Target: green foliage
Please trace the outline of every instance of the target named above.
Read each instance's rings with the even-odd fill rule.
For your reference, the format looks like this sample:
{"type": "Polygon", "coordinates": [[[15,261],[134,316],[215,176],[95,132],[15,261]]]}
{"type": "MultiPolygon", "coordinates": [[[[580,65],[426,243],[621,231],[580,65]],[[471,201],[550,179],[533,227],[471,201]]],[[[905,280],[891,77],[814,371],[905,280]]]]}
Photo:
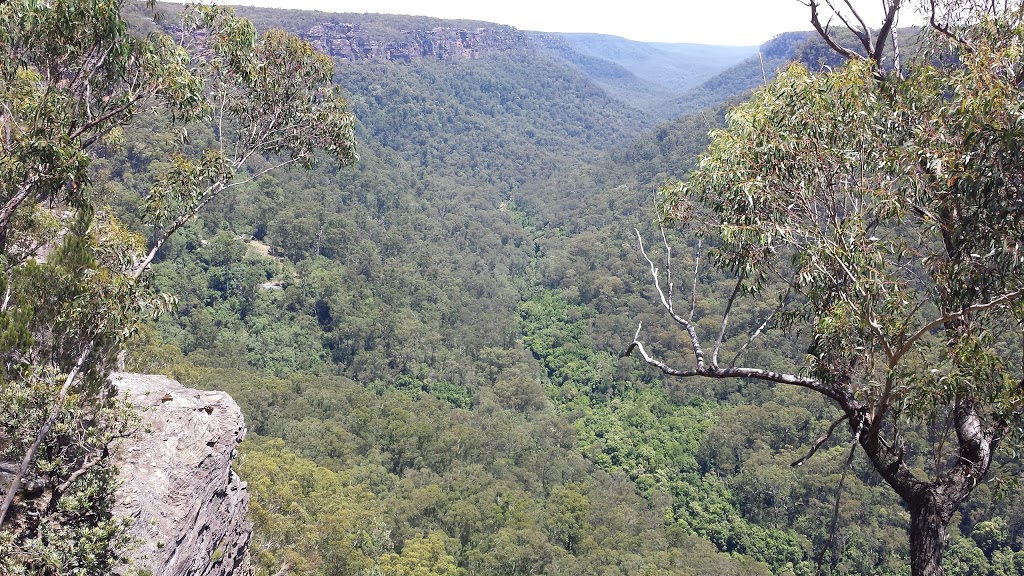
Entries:
{"type": "Polygon", "coordinates": [[[256,439],[248,441],[239,459],[239,473],[245,477],[252,495],[250,513],[257,536],[251,552],[258,565],[257,574],[272,574],[285,565],[295,574],[335,573],[368,574],[393,547],[389,532],[383,522],[381,504],[365,485],[356,484],[287,450],[281,440],[256,439]]]}
{"type": "Polygon", "coordinates": [[[203,369],[179,360],[173,374],[190,384],[226,388],[242,405],[252,429],[260,433],[245,442],[239,471],[251,489],[256,552],[261,572],[274,573],[285,563],[298,574],[340,571],[347,573],[450,573],[454,569],[474,573],[527,574],[532,572],[637,574],[656,569],[669,574],[691,574],[696,563],[706,562],[726,572],[741,562],[705,549],[687,553],[673,551],[664,534],[661,520],[635,492],[632,483],[592,468],[575,448],[575,431],[546,406],[524,413],[499,407],[489,390],[480,390],[475,410],[460,410],[425,394],[415,399],[396,389],[379,394],[346,379],[293,376],[285,380],[241,370],[203,369]],[[285,447],[296,446],[301,455],[285,447]]]}
{"type": "MultiPolygon", "coordinates": [[[[910,508],[912,565],[914,574],[941,572],[941,549],[949,519],[989,470],[997,444],[1015,435],[1021,401],[1019,347],[1024,270],[1019,241],[1024,235],[1019,203],[1019,78],[1009,71],[1019,64],[1020,9],[994,10],[976,22],[928,34],[922,53],[906,70],[881,70],[872,59],[853,59],[837,69],[815,73],[796,63],[727,115],[727,126],[712,133],[711,144],[687,182],[662,188],[661,211],[667,220],[700,223],[700,233],[711,237],[715,267],[738,278],[730,302],[777,290],[785,294],[769,328],[808,334],[808,348],[792,374],[783,375],[768,363],[738,370],[749,378],[809,388],[834,402],[878,474],[910,508]],[[940,421],[956,433],[955,442],[933,432],[940,421]]],[[[956,573],[987,573],[987,559],[971,539],[962,539],[950,547],[956,573]]],[[[738,365],[718,366],[718,343],[706,365],[697,338],[708,339],[697,322],[679,321],[691,334],[698,375],[725,377],[738,365]]]]}
{"type": "Polygon", "coordinates": [[[944,554],[944,566],[948,574],[952,576],[981,575],[991,574],[989,563],[982,550],[973,542],[969,539],[963,538],[953,538],[944,554]]]}
{"type": "Polygon", "coordinates": [[[426,536],[416,536],[406,541],[401,556],[393,553],[386,555],[382,560],[380,573],[387,576],[456,576],[458,573],[454,558],[447,553],[445,543],[446,538],[443,533],[435,531],[426,536]]]}
{"type": "Polygon", "coordinates": [[[0,159],[0,289],[0,340],[3,344],[0,394],[5,407],[0,420],[0,457],[4,466],[0,548],[4,573],[109,574],[120,562],[127,545],[122,524],[110,518],[115,474],[109,463],[109,445],[132,431],[134,419],[106,377],[147,316],[165,311],[170,297],[156,297],[144,276],[162,244],[216,195],[262,173],[249,163],[254,154],[266,163],[285,155],[281,164],[311,165],[314,151],[324,149],[343,165],[354,160],[353,119],[332,83],[332,63],[297,38],[280,32],[258,36],[252,25],[221,8],[191,7],[177,38],[155,33],[142,38],[133,34],[122,10],[140,10],[121,1],[92,0],[83,2],[0,2],[0,98],[4,103],[0,126],[4,134],[0,159]],[[125,202],[134,226],[145,213],[149,243],[98,204],[93,177],[112,168],[102,162],[94,172],[93,159],[116,153],[128,128],[145,109],[180,131],[169,164],[151,162],[159,176],[139,179],[151,185],[150,193],[125,202]],[[187,129],[212,117],[218,122],[215,136],[204,145],[187,142],[187,129]]]}
{"type": "MultiPolygon", "coordinates": [[[[597,357],[586,335],[585,308],[568,305],[553,293],[543,293],[523,304],[521,311],[524,318],[524,341],[547,369],[552,383],[560,388],[551,395],[573,421],[582,452],[600,467],[612,473],[624,474],[634,482],[639,492],[654,501],[666,494],[671,495],[672,503],[665,513],[665,523],[679,526],[688,533],[709,539],[722,550],[746,555],[768,564],[777,570],[787,565],[803,572],[809,569],[806,542],[792,534],[773,528],[765,529],[738,518],[737,496],[714,475],[704,476],[695,457],[712,416],[698,405],[681,406],[671,401],[662,388],[629,389],[619,383],[594,388],[594,377],[581,367],[595,365],[597,357]]],[[[574,544],[571,527],[583,523],[583,513],[561,512],[560,536],[567,549],[574,544]]],[[[760,489],[748,495],[748,509],[760,495],[760,489]]]]}

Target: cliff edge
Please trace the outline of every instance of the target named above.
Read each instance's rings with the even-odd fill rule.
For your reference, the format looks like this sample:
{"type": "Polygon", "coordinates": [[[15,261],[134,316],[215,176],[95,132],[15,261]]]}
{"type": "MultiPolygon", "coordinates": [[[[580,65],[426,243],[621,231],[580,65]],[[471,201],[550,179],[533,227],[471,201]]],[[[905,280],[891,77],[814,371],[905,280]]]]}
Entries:
{"type": "Polygon", "coordinates": [[[439,60],[443,61],[474,60],[490,54],[530,49],[531,43],[526,34],[512,27],[498,26],[468,30],[458,28],[438,27],[428,30],[404,30],[399,38],[390,38],[372,34],[358,24],[341,23],[336,21],[326,21],[315,25],[300,36],[326,55],[344,61],[380,60],[408,63],[417,60],[439,60]]]}
{"type": "Polygon", "coordinates": [[[118,373],[111,376],[120,391],[141,411],[142,429],[122,444],[116,457],[120,480],[114,514],[132,521],[131,535],[141,542],[133,553],[133,564],[126,573],[148,573],[154,576],[199,576],[246,575],[252,572],[249,551],[251,525],[245,518],[249,499],[246,486],[231,468],[231,461],[246,431],[240,408],[227,393],[192,390],[165,376],[118,373]]]}

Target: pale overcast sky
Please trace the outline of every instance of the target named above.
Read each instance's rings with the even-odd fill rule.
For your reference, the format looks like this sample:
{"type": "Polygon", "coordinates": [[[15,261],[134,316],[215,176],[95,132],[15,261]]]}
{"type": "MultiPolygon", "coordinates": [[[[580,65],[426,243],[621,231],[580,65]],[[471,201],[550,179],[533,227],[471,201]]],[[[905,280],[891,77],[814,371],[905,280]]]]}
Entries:
{"type": "MultiPolygon", "coordinates": [[[[605,0],[269,0],[222,0],[219,3],[318,10],[327,12],[384,13],[471,19],[511,25],[523,30],[557,32],[590,32],[616,35],[639,41],[733,45],[758,45],[784,31],[811,29],[808,9],[797,0],[631,0],[614,2],[605,0]]],[[[853,4],[864,7],[865,15],[878,13],[879,0],[857,0],[853,4]]],[[[880,20],[876,18],[866,20],[871,24],[880,20]]],[[[909,11],[903,20],[911,19],[909,11]]]]}

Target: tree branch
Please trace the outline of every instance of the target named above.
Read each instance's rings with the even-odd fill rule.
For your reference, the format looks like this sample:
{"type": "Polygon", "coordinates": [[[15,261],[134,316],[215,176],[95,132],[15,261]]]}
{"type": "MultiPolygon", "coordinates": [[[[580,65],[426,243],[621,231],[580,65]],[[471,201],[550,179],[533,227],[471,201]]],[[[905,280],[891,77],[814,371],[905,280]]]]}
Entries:
{"type": "MultiPolygon", "coordinates": [[[[666,280],[668,284],[668,301],[673,304],[674,282],[672,278],[671,264],[672,248],[667,239],[665,232],[664,226],[659,226],[659,230],[666,252],[666,280]]],[[[689,318],[692,322],[693,313],[691,307],[691,314],[689,318]]]]}
{"type": "Polygon", "coordinates": [[[831,0],[825,0],[830,9],[834,12],[846,28],[856,36],[864,48],[867,55],[871,58],[872,52],[872,44],[870,36],[870,30],[864,22],[857,11],[854,9],[849,0],[843,0],[846,5],[850,10],[854,17],[859,23],[861,27],[860,29],[855,28],[839,9],[837,9],[831,0]]]}
{"type": "Polygon", "coordinates": [[[880,68],[882,59],[886,41],[898,20],[898,16],[901,4],[905,0],[890,0],[883,24],[878,33],[874,48],[875,59],[880,68]]]}
{"type": "Polygon", "coordinates": [[[727,304],[720,327],[720,331],[713,350],[711,363],[713,367],[718,368],[718,356],[724,337],[726,331],[730,313],[736,299],[741,289],[743,280],[741,276],[737,281],[729,298],[727,304]]]}
{"type": "Polygon", "coordinates": [[[838,43],[832,36],[828,24],[822,25],[819,12],[820,5],[818,0],[810,0],[805,4],[811,9],[811,23],[820,36],[832,50],[845,57],[852,60],[861,59],[869,59],[875,63],[875,74],[880,78],[883,74],[881,66],[886,42],[898,17],[899,11],[904,0],[888,0],[882,3],[886,10],[884,18],[876,37],[872,38],[871,28],[867,24],[849,0],[842,0],[856,21],[857,26],[845,16],[842,10],[836,8],[832,0],[825,0],[826,4],[845,26],[849,30],[857,37],[865,51],[863,55],[838,43]]]}
{"type": "Polygon", "coordinates": [[[730,363],[730,367],[735,367],[738,360],[741,355],[749,346],[766,328],[772,319],[784,309],[787,303],[792,287],[791,281],[786,280],[788,286],[785,294],[781,297],[778,305],[774,311],[766,317],[764,321],[757,327],[755,331],[751,333],[747,340],[736,353],[730,363]]]}
{"type": "Polygon", "coordinates": [[[96,340],[91,340],[83,351],[74,367],[68,374],[55,402],[51,407],[51,411],[47,420],[38,432],[36,438],[25,455],[17,471],[14,475],[9,486],[3,502],[0,506],[0,526],[2,526],[16,494],[20,488],[22,480],[27,472],[40,446],[59,417],[70,389],[92,351],[96,340]]]}
{"type": "Polygon", "coordinates": [[[83,464],[76,470],[61,484],[53,488],[49,503],[47,509],[53,509],[61,497],[71,486],[76,481],[97,465],[103,462],[108,455],[105,447],[101,454],[94,458],[87,458],[83,464]]]}
{"type": "Polygon", "coordinates": [[[878,435],[881,429],[883,419],[888,409],[888,406],[894,384],[894,374],[892,370],[887,370],[886,379],[883,391],[873,412],[868,431],[869,435],[878,435]]]}
{"type": "MultiPolygon", "coordinates": [[[[289,159],[255,173],[248,178],[228,184],[218,181],[204,192],[194,209],[180,216],[161,236],[143,259],[132,272],[132,278],[139,278],[149,267],[161,247],[172,235],[191,219],[206,205],[216,197],[226,190],[252,182],[269,172],[293,163],[299,159],[289,159]]],[[[249,158],[247,154],[234,169],[237,170],[249,158]]]]}
{"type": "Polygon", "coordinates": [[[860,436],[859,429],[855,438],[851,444],[849,454],[845,463],[837,490],[830,527],[828,541],[819,554],[817,559],[816,576],[821,574],[823,565],[824,555],[831,546],[834,540],[835,532],[837,525],[842,491],[848,473],[852,466],[852,463],[860,436]]]}
{"type": "Polygon", "coordinates": [[[960,45],[961,49],[968,53],[973,52],[973,47],[958,35],[952,31],[948,24],[942,24],[938,22],[937,15],[938,11],[937,0],[930,0],[929,25],[932,29],[960,45]]]}
{"type": "Polygon", "coordinates": [[[818,0],[809,0],[808,6],[811,8],[811,24],[821,37],[832,50],[851,60],[863,59],[863,56],[858,53],[840,45],[834,40],[828,30],[828,24],[822,26],[818,10],[819,6],[818,0]]]}
{"type": "Polygon", "coordinates": [[[128,100],[123,106],[117,107],[109,111],[105,114],[94,120],[86,123],[76,130],[67,136],[72,140],[76,139],[90,129],[108,120],[113,117],[120,115],[124,113],[135,105],[143,98],[144,94],[139,94],[128,100]]]}
{"type": "Polygon", "coordinates": [[[180,215],[172,224],[156,241],[153,246],[142,260],[131,273],[131,278],[138,279],[148,269],[159,250],[171,236],[193,217],[203,207],[216,196],[219,190],[214,190],[219,187],[223,189],[223,183],[218,181],[204,192],[194,210],[192,210],[185,214],[180,215]]]}
{"type": "Polygon", "coordinates": [[[889,367],[893,368],[898,362],[912,347],[917,341],[932,330],[944,324],[949,321],[962,317],[967,314],[984,310],[1004,304],[1024,295],[1024,289],[1020,289],[1001,296],[987,303],[973,305],[960,311],[944,315],[931,321],[923,326],[907,339],[900,348],[895,351],[890,361],[889,367]]]}
{"type": "Polygon", "coordinates": [[[695,254],[695,259],[691,297],[691,306],[689,316],[689,318],[692,322],[696,308],[696,301],[697,291],[701,249],[702,245],[702,238],[698,238],[698,242],[695,254]]]}
{"type": "Polygon", "coordinates": [[[639,338],[640,326],[637,331],[634,339],[623,353],[622,357],[631,356],[634,350],[638,350],[646,363],[657,368],[667,375],[675,377],[689,377],[700,376],[718,379],[737,378],[747,378],[795,386],[810,389],[835,400],[846,412],[849,402],[847,397],[816,379],[764,369],[740,367],[713,367],[703,364],[691,370],[681,370],[670,366],[650,355],[639,338]]]}
{"type": "Polygon", "coordinates": [[[825,434],[818,438],[812,446],[806,455],[790,464],[793,467],[797,467],[801,466],[823,445],[827,442],[838,425],[849,418],[849,414],[844,414],[832,423],[827,430],[825,434]]]}
{"type": "Polygon", "coordinates": [[[660,284],[660,275],[658,270],[646,251],[639,230],[635,229],[642,254],[649,264],[655,287],[659,294],[663,306],[669,313],[672,318],[685,329],[690,338],[693,351],[697,365],[697,369],[702,369],[705,364],[705,356],[695,329],[691,321],[681,317],[674,310],[672,302],[665,294],[660,284]]]}

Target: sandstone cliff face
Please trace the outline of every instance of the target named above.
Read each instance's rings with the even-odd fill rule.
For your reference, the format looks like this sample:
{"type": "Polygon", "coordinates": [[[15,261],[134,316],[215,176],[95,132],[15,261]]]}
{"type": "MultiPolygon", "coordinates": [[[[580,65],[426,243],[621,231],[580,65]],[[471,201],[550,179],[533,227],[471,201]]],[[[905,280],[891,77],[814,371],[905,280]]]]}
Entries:
{"type": "Polygon", "coordinates": [[[407,63],[419,59],[452,60],[476,59],[491,53],[526,49],[531,44],[527,35],[513,28],[481,28],[473,30],[450,28],[436,28],[429,30],[411,30],[403,33],[403,38],[389,40],[372,37],[358,25],[333,22],[324,22],[314,26],[301,37],[321,51],[339,60],[355,60],[382,59],[407,63]]]}
{"type": "Polygon", "coordinates": [[[249,502],[246,486],[231,469],[231,461],[246,431],[238,405],[226,393],[191,390],[171,379],[161,376],[119,373],[112,376],[120,390],[141,410],[143,429],[121,446],[116,458],[122,484],[118,490],[114,514],[133,520],[131,534],[142,542],[134,552],[134,565],[127,573],[148,572],[155,576],[197,576],[246,575],[252,573],[248,549],[252,526],[244,519],[249,502]]]}

